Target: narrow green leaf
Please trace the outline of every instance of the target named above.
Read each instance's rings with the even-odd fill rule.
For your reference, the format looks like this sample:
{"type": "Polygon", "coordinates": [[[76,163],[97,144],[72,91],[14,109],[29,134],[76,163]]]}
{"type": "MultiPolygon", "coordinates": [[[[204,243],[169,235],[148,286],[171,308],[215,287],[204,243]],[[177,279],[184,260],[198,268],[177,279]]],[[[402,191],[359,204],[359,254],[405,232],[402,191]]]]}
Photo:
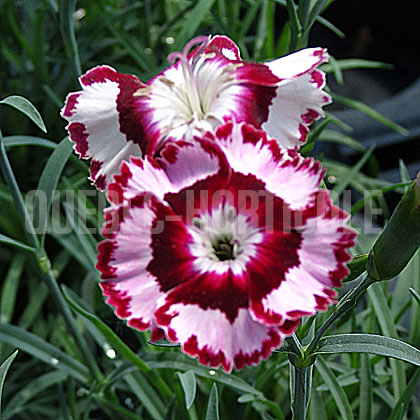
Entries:
{"type": "Polygon", "coordinates": [[[208,402],[205,420],[220,420],[218,402],[218,394],[217,387],[215,383],[213,383],[211,391],[208,402]]]}
{"type": "Polygon", "coordinates": [[[12,95],[0,101],[0,104],[5,104],[15,108],[24,114],[36,124],[46,134],[47,130],[41,116],[37,110],[34,106],[29,100],[25,98],[20,96],[12,95]]]}
{"type": "Polygon", "coordinates": [[[326,420],[328,417],[323,397],[322,393],[313,388],[312,395],[310,402],[310,406],[309,410],[310,414],[310,418],[313,420],[326,420]]]}
{"type": "Polygon", "coordinates": [[[338,66],[337,61],[333,56],[330,56],[329,63],[335,78],[338,85],[342,85],[344,83],[343,72],[342,74],[342,69],[338,66]]]}
{"type": "Polygon", "coordinates": [[[35,252],[36,250],[35,248],[28,246],[21,242],[8,237],[2,234],[0,234],[0,243],[4,243],[18,248],[26,251],[35,252]]]}
{"type": "Polygon", "coordinates": [[[21,225],[24,231],[30,246],[37,249],[39,248],[39,242],[30,217],[25,206],[22,196],[11,166],[7,156],[2,136],[0,131],[0,168],[13,199],[21,225]]]}
{"type": "Polygon", "coordinates": [[[332,190],[337,197],[344,191],[355,176],[363,167],[370,157],[375,147],[373,144],[364,154],[360,160],[356,163],[346,175],[332,190]]]}
{"type": "Polygon", "coordinates": [[[354,420],[353,413],[348,399],[346,394],[343,389],[338,382],[333,372],[328,365],[322,358],[318,358],[315,364],[315,367],[318,371],[322,378],[329,388],[332,395],[338,408],[340,413],[344,420],[354,420]]]}
{"type": "Polygon", "coordinates": [[[325,129],[316,140],[327,142],[330,142],[340,144],[351,148],[362,153],[366,151],[365,146],[361,144],[355,139],[349,136],[334,130],[325,129]]]}
{"type": "Polygon", "coordinates": [[[92,314],[88,312],[82,308],[70,298],[68,293],[66,293],[66,288],[63,284],[62,289],[64,298],[71,308],[94,324],[97,329],[101,332],[106,339],[108,343],[116,349],[121,355],[138,368],[141,372],[148,372],[150,369],[145,362],[136,355],[114,332],[113,330],[100,320],[97,316],[92,314]]]}
{"type": "Polygon", "coordinates": [[[39,137],[22,135],[17,135],[13,136],[7,136],[3,137],[3,142],[6,147],[27,146],[38,146],[48,148],[56,148],[57,144],[50,140],[44,139],[39,137]]]}
{"type": "Polygon", "coordinates": [[[410,380],[400,398],[397,402],[388,419],[389,420],[402,420],[404,417],[405,412],[406,414],[406,409],[410,403],[415,393],[419,383],[420,377],[420,369],[416,369],[416,370],[410,380]]]}
{"type": "Polygon", "coordinates": [[[379,335],[369,334],[341,334],[324,337],[320,341],[318,347],[315,352],[317,354],[353,353],[367,353],[390,357],[410,363],[420,367],[420,350],[406,343],[396,339],[379,335]]]}
{"type": "Polygon", "coordinates": [[[37,194],[41,195],[35,201],[33,213],[34,225],[36,227],[42,238],[41,243],[43,244],[46,231],[48,216],[50,213],[53,192],[56,188],[62,172],[72,152],[72,144],[66,136],[55,149],[49,158],[43,170],[37,186],[37,194]],[[41,200],[43,201],[41,206],[41,200]]]}
{"type": "MultiPolygon", "coordinates": [[[[400,159],[399,162],[399,170],[401,181],[402,182],[409,182],[411,181],[409,173],[407,168],[402,159],[400,159]]],[[[408,190],[408,186],[406,187],[404,187],[404,193],[408,190]]]]}
{"type": "Polygon", "coordinates": [[[82,364],[62,351],[34,334],[27,331],[22,328],[11,325],[0,324],[0,340],[13,346],[14,346],[40,360],[57,369],[66,371],[75,378],[85,383],[89,382],[89,370],[82,364]]]}
{"type": "Polygon", "coordinates": [[[26,259],[25,254],[17,253],[12,259],[6,275],[2,282],[0,304],[0,322],[7,324],[10,322],[13,316],[17,294],[22,273],[25,265],[26,259]]]}
{"type": "Polygon", "coordinates": [[[419,305],[420,305],[420,295],[412,288],[409,289],[409,290],[412,295],[419,305]]]}
{"type": "Polygon", "coordinates": [[[73,16],[75,9],[75,0],[59,0],[58,6],[59,10],[60,28],[67,54],[72,60],[74,64],[75,68],[76,76],[81,75],[82,71],[81,66],[77,43],[74,30],[74,20],[73,16]]]}
{"type": "Polygon", "coordinates": [[[189,39],[196,33],[198,28],[203,20],[207,12],[211,9],[213,5],[215,0],[198,0],[188,16],[183,22],[182,28],[176,40],[174,47],[174,51],[180,51],[189,39]]]}
{"type": "Polygon", "coordinates": [[[94,393],[89,393],[87,394],[91,396],[103,406],[108,408],[116,413],[118,413],[119,417],[113,417],[116,418],[127,420],[144,420],[132,411],[122,406],[117,404],[113,401],[108,400],[105,398],[94,393]]]}
{"type": "MultiPolygon", "coordinates": [[[[354,58],[344,59],[336,60],[335,65],[342,70],[355,69],[392,69],[394,66],[391,64],[381,62],[362,59],[354,58]]],[[[327,63],[322,65],[322,70],[328,73],[333,71],[333,66],[327,63]]]]}
{"type": "Polygon", "coordinates": [[[62,382],[68,377],[68,373],[64,371],[53,371],[42,375],[29,382],[13,396],[6,408],[2,420],[6,420],[13,416],[14,416],[21,412],[25,412],[29,407],[25,404],[31,399],[35,397],[42,392],[52,386],[62,382]]]}
{"type": "Polygon", "coordinates": [[[369,106],[362,102],[357,100],[340,95],[336,93],[332,93],[333,100],[353,108],[362,112],[382,124],[403,135],[408,135],[409,131],[404,127],[390,120],[369,106]]]}
{"type": "Polygon", "coordinates": [[[253,394],[262,399],[264,399],[263,393],[250,385],[239,377],[233,374],[228,375],[220,370],[210,370],[202,366],[198,365],[196,361],[191,359],[180,353],[168,352],[156,352],[152,353],[146,353],[143,358],[151,369],[174,369],[184,371],[193,369],[195,374],[195,375],[213,380],[214,381],[222,383],[239,392],[253,394]]]}
{"type": "Polygon", "coordinates": [[[178,372],[177,374],[179,377],[185,395],[186,409],[190,409],[194,401],[196,394],[196,381],[195,374],[193,370],[188,370],[187,372],[183,373],[178,372]]]}
{"type": "Polygon", "coordinates": [[[17,350],[9,356],[0,366],[0,417],[1,415],[1,406],[2,394],[4,383],[6,376],[7,373],[11,365],[18,353],[18,350],[17,350]]]}
{"type": "Polygon", "coordinates": [[[154,389],[149,383],[141,372],[134,372],[136,373],[129,374],[124,377],[125,380],[133,392],[142,404],[146,410],[154,420],[164,420],[165,410],[163,402],[154,389]]]}
{"type": "Polygon", "coordinates": [[[360,397],[359,416],[359,420],[371,420],[373,412],[373,390],[372,377],[371,366],[368,354],[362,354],[361,357],[360,380],[360,389],[359,393],[360,397]]]}

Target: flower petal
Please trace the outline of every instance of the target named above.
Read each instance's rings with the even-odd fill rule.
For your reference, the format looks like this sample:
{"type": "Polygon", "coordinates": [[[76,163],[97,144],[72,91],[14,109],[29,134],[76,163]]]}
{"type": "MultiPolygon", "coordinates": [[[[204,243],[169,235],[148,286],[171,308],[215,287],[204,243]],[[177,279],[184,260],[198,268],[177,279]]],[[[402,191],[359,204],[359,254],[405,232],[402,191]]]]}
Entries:
{"type": "Polygon", "coordinates": [[[90,70],[79,79],[83,90],[79,92],[69,94],[61,113],[62,117],[69,121],[67,128],[70,134],[70,139],[75,142],[75,150],[81,158],[92,158],[91,178],[99,189],[105,189],[106,185],[119,170],[121,162],[128,159],[130,155],[141,156],[141,149],[146,153],[149,147],[145,139],[139,117],[135,110],[135,98],[133,94],[144,86],[140,80],[135,76],[118,73],[109,66],[100,66],[90,70]]]}
{"type": "Polygon", "coordinates": [[[221,35],[217,35],[212,37],[205,49],[205,53],[211,53],[213,52],[219,55],[221,55],[228,59],[232,61],[237,61],[241,60],[239,48],[237,46],[231,39],[226,36],[221,35]]]}
{"type": "Polygon", "coordinates": [[[163,201],[166,193],[175,193],[197,182],[205,179],[221,171],[226,164],[224,155],[217,146],[206,140],[197,139],[195,143],[181,142],[168,143],[162,151],[159,158],[155,159],[146,156],[144,160],[133,158],[130,164],[124,163],[121,168],[121,175],[115,176],[115,182],[110,185],[108,196],[111,202],[117,203],[124,199],[129,199],[142,192],[151,192],[163,201]]]}
{"type": "Polygon", "coordinates": [[[258,130],[247,124],[240,124],[228,123],[216,130],[215,141],[223,151],[232,169],[245,175],[252,174],[258,179],[263,181],[267,190],[286,202],[292,210],[304,209],[312,204],[324,173],[319,162],[315,162],[311,159],[304,159],[299,155],[293,152],[281,151],[274,140],[268,140],[265,132],[258,130]]]}
{"type": "Polygon", "coordinates": [[[278,86],[270,107],[267,120],[262,124],[262,128],[272,137],[277,139],[282,148],[299,148],[306,140],[308,133],[308,126],[315,120],[324,116],[322,107],[331,102],[330,96],[322,90],[325,85],[325,75],[322,71],[314,69],[319,65],[329,60],[325,49],[317,48],[309,48],[265,64],[281,81],[278,86]]]}
{"type": "Polygon", "coordinates": [[[277,325],[286,319],[293,320],[305,315],[314,314],[320,310],[325,310],[334,300],[336,293],[331,287],[341,286],[341,281],[348,273],[348,268],[343,264],[350,259],[347,249],[353,246],[356,233],[344,225],[349,217],[346,213],[334,206],[330,206],[327,212],[316,217],[308,219],[305,227],[300,230],[301,240],[297,252],[299,264],[289,268],[285,274],[284,280],[280,282],[279,286],[262,296],[258,283],[262,276],[250,266],[250,277],[255,284],[251,288],[251,313],[254,319],[267,325],[277,325]]]}
{"type": "Polygon", "coordinates": [[[248,365],[257,364],[261,359],[265,359],[270,355],[272,350],[278,347],[282,341],[282,334],[278,329],[270,328],[255,322],[251,318],[247,308],[239,309],[237,315],[233,321],[229,320],[224,313],[217,309],[208,308],[204,309],[197,305],[186,304],[174,298],[170,295],[162,299],[156,312],[156,319],[163,328],[169,340],[181,343],[184,352],[194,357],[198,357],[200,363],[214,367],[221,365],[226,372],[231,372],[232,368],[240,369],[248,365]]]}
{"type": "Polygon", "coordinates": [[[270,69],[273,74],[281,80],[288,80],[297,78],[313,70],[321,64],[328,61],[329,57],[325,48],[306,48],[283,57],[264,63],[270,69]]]}
{"type": "Polygon", "coordinates": [[[153,257],[151,247],[153,223],[156,216],[155,211],[156,199],[151,196],[139,196],[117,208],[109,208],[106,214],[107,221],[104,227],[103,233],[108,239],[98,245],[99,250],[97,269],[102,272],[101,277],[106,280],[100,283],[103,293],[107,298],[106,302],[115,307],[115,312],[118,317],[128,320],[128,325],[141,330],[152,328],[154,320],[153,313],[157,301],[163,294],[158,283],[153,275],[148,272],[146,268],[153,257]]]}

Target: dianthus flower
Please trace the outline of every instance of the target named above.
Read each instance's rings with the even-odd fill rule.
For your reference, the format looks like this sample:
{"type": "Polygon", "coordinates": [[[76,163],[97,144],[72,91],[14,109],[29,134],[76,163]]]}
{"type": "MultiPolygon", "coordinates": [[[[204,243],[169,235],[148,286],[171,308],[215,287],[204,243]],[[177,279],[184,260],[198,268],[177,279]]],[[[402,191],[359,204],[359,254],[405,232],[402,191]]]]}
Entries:
{"type": "Polygon", "coordinates": [[[328,59],[328,55],[323,48],[308,48],[282,58],[264,63],[249,63],[241,60],[239,49],[227,36],[202,37],[194,39],[187,44],[182,52],[170,54],[169,59],[173,64],[145,84],[135,76],[120,73],[108,66],[95,67],[79,78],[83,90],[69,94],[61,115],[70,122],[67,127],[76,151],[81,158],[91,159],[91,178],[99,189],[103,190],[119,170],[121,162],[132,156],[156,155],[168,140],[191,140],[196,136],[218,127],[228,119],[251,124],[266,131],[271,138],[282,139],[281,148],[297,148],[307,139],[308,125],[323,114],[322,106],[330,102],[330,96],[322,90],[325,84],[324,73],[316,68],[328,59]]]}
{"type": "Polygon", "coordinates": [[[345,225],[349,215],[332,204],[328,191],[318,188],[324,172],[319,162],[302,158],[298,153],[280,149],[277,141],[267,138],[266,133],[247,124],[229,122],[190,143],[184,141],[167,143],[158,157],[133,158],[121,165],[121,172],[109,186],[108,195],[112,205],[107,210],[103,234],[107,239],[100,244],[97,268],[102,272],[101,286],[108,303],[114,307],[117,316],[126,320],[129,325],[140,330],[152,329],[152,338],[157,338],[162,330],[169,341],[181,344],[184,352],[213,367],[221,365],[227,372],[257,363],[266,358],[296,329],[302,316],[311,315],[333,303],[336,295],[334,289],[348,273],[345,262],[349,260],[348,248],[354,245],[355,232],[345,225]]]}

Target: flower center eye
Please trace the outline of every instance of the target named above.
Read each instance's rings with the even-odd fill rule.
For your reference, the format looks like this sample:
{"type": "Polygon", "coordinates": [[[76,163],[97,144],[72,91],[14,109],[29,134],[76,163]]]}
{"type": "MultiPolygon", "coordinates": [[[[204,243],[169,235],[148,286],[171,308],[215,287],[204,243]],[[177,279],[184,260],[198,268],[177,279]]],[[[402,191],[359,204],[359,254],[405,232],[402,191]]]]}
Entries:
{"type": "Polygon", "coordinates": [[[213,250],[215,254],[219,261],[234,260],[242,252],[242,248],[239,241],[230,235],[225,235],[216,239],[212,244],[213,250]]]}

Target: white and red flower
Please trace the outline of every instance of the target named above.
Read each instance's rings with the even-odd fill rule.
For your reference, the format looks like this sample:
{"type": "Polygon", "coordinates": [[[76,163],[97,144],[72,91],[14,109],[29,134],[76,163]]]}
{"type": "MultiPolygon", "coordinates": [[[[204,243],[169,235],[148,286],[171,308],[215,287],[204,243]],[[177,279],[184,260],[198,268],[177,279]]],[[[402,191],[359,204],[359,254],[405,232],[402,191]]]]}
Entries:
{"type": "Polygon", "coordinates": [[[98,268],[102,273],[102,291],[118,317],[128,320],[128,325],[141,330],[151,329],[157,338],[160,327],[170,341],[180,343],[184,352],[213,367],[221,365],[227,372],[257,363],[263,359],[297,328],[301,317],[324,309],[333,302],[336,295],[334,289],[348,273],[345,262],[349,260],[348,248],[354,245],[355,232],[346,226],[347,214],[332,204],[327,191],[318,188],[324,172],[319,163],[301,157],[297,152],[280,150],[277,141],[268,139],[266,133],[247,124],[228,122],[218,128],[214,134],[208,133],[192,142],[168,142],[158,157],[133,158],[121,165],[121,172],[109,186],[108,196],[112,204],[107,210],[103,234],[107,239],[99,245],[98,268]]]}
{"type": "Polygon", "coordinates": [[[118,171],[122,161],[127,161],[129,156],[154,155],[169,140],[191,140],[196,136],[216,128],[229,119],[248,123],[265,130],[269,136],[282,140],[281,148],[297,148],[306,140],[309,124],[324,114],[322,107],[330,102],[330,97],[322,90],[325,84],[324,72],[315,69],[329,58],[324,48],[308,48],[279,59],[264,63],[249,63],[242,61],[238,48],[233,41],[224,36],[199,37],[189,42],[182,53],[172,53],[168,58],[175,63],[145,84],[135,76],[118,73],[110,66],[100,66],[92,69],[80,78],[82,91],[69,94],[61,115],[70,122],[67,128],[79,157],[92,159],[91,178],[99,189],[104,189],[118,171]]]}

